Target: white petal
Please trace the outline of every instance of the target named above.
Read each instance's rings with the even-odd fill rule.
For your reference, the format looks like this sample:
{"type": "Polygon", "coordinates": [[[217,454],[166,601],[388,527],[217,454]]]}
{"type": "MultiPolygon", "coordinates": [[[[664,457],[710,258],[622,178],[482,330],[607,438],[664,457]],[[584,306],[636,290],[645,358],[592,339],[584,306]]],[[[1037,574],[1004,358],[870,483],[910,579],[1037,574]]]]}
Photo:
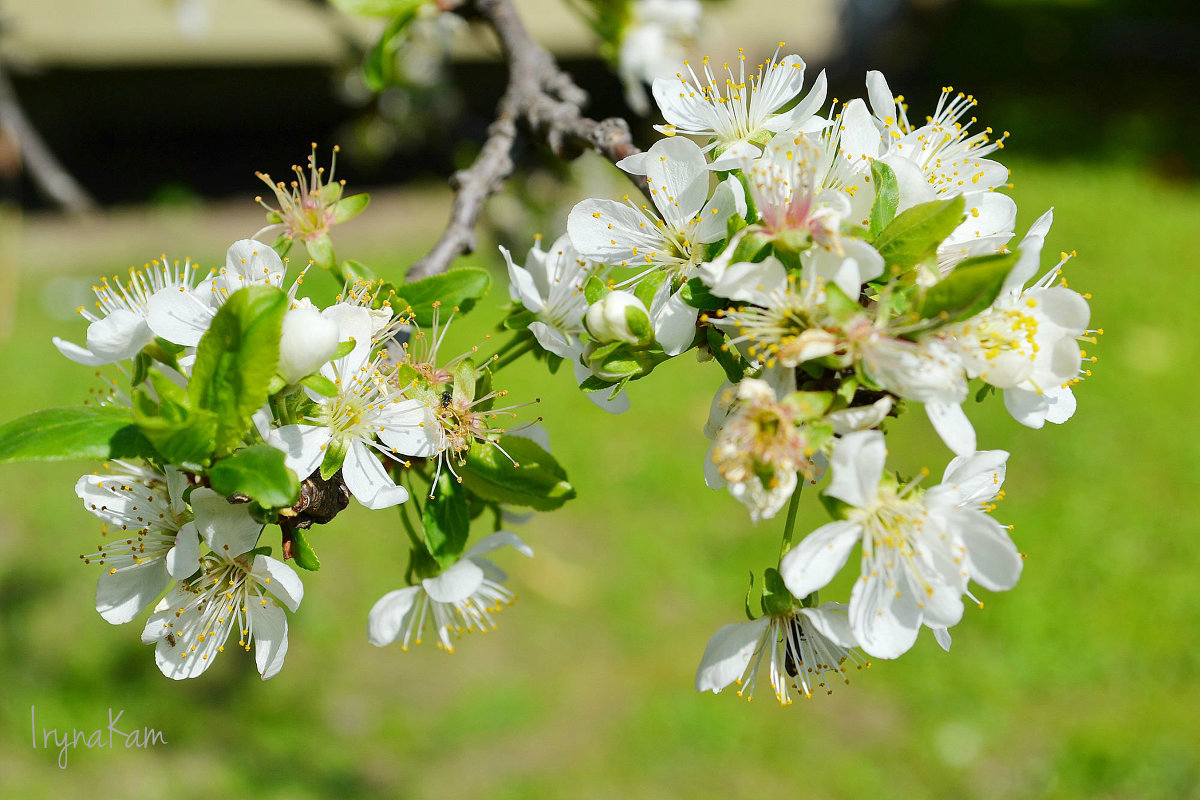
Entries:
{"type": "Polygon", "coordinates": [[[936,193],[919,167],[904,157],[893,154],[880,159],[892,168],[897,180],[899,192],[897,215],[916,205],[936,200],[936,193]]]}
{"type": "Polygon", "coordinates": [[[771,294],[787,290],[787,273],[781,262],[772,255],[760,262],[741,262],[730,265],[712,287],[713,294],[733,300],[739,300],[766,307],[770,305],[771,294]]]}
{"type": "Polygon", "coordinates": [[[872,69],[866,73],[866,83],[871,109],[875,117],[882,121],[890,116],[895,124],[896,106],[894,96],[885,78],[881,72],[872,69]]]}
{"type": "Polygon", "coordinates": [[[700,211],[708,197],[709,177],[708,164],[698,145],[689,139],[680,137],[672,137],[658,141],[647,151],[646,170],[652,198],[664,219],[680,230],[700,211]]]}
{"type": "Polygon", "coordinates": [[[535,321],[529,324],[529,330],[533,335],[536,341],[546,350],[560,357],[573,360],[582,351],[579,343],[571,336],[559,329],[541,321],[535,321]]]}
{"type": "Polygon", "coordinates": [[[647,254],[664,248],[665,244],[653,219],[642,212],[626,204],[602,199],[588,199],[577,204],[568,216],[567,228],[571,242],[577,252],[585,258],[607,264],[617,265],[641,262],[643,257],[634,254],[633,248],[638,248],[639,254],[647,254]]]}
{"type": "Polygon", "coordinates": [[[1001,294],[1016,293],[1038,272],[1041,252],[1046,234],[1050,231],[1053,220],[1053,207],[1031,224],[1029,231],[1018,246],[1019,255],[1017,263],[1006,278],[1001,294]]]}
{"type": "Polygon", "coordinates": [[[938,644],[944,651],[949,652],[952,643],[951,636],[946,628],[932,627],[931,629],[938,644]]]}
{"type": "Polygon", "coordinates": [[[117,309],[101,319],[89,325],[86,336],[86,343],[89,350],[97,356],[105,359],[110,362],[132,358],[147,344],[152,341],[154,336],[142,315],[123,309],[117,309]]]}
{"type": "Polygon", "coordinates": [[[910,593],[905,592],[897,599],[895,589],[887,587],[885,578],[878,574],[867,574],[856,582],[852,591],[849,611],[851,627],[862,649],[870,655],[880,658],[897,658],[912,647],[921,626],[921,615],[910,593]]]}
{"type": "MultiPolygon", "coordinates": [[[[586,396],[593,404],[606,411],[613,414],[623,414],[631,408],[631,401],[626,390],[621,390],[614,399],[609,399],[610,389],[604,389],[596,392],[586,392],[586,396]]],[[[573,364],[574,376],[577,383],[581,384],[592,375],[591,370],[577,362],[573,364]]]]}
{"type": "Polygon", "coordinates": [[[169,579],[161,559],[139,566],[120,570],[114,574],[102,573],[97,582],[96,599],[96,609],[107,622],[114,624],[123,624],[129,622],[156,599],[167,586],[169,579]]]}
{"type": "Polygon", "coordinates": [[[990,450],[957,457],[948,464],[942,478],[942,485],[952,486],[956,494],[956,504],[960,506],[978,506],[992,501],[999,491],[1006,477],[1006,462],[1010,454],[1002,450],[990,450]]]}
{"type": "Polygon", "coordinates": [[[632,175],[643,176],[647,174],[647,164],[649,156],[647,152],[641,152],[621,159],[614,165],[632,175]]]}
{"type": "Polygon", "coordinates": [[[1035,391],[1018,387],[1005,389],[1003,393],[1005,406],[1015,420],[1021,424],[1031,428],[1039,429],[1044,426],[1050,406],[1049,400],[1043,395],[1035,391]]]}
{"type": "Polygon", "coordinates": [[[465,600],[477,591],[485,578],[482,568],[472,560],[460,559],[436,577],[424,579],[422,585],[429,597],[436,602],[453,603],[465,600]]]}
{"type": "Polygon", "coordinates": [[[741,677],[756,649],[759,641],[770,622],[770,618],[765,616],[755,620],[742,623],[731,623],[723,626],[712,636],[707,644],[696,674],[696,691],[710,691],[717,693],[741,677]]]}
{"type": "Polygon", "coordinates": [[[863,533],[862,526],[853,522],[841,520],[825,524],[809,534],[785,555],[781,561],[779,570],[788,589],[794,596],[801,599],[826,586],[845,564],[852,549],[863,533]]]}
{"type": "Polygon", "coordinates": [[[405,399],[388,407],[385,421],[385,430],[379,432],[379,437],[384,444],[401,454],[416,457],[428,457],[441,452],[444,448],[440,433],[441,427],[427,407],[420,401],[413,399],[405,399]]]}
{"type": "Polygon", "coordinates": [[[824,105],[828,89],[826,73],[823,69],[817,77],[805,98],[790,110],[768,121],[764,128],[773,131],[789,131],[804,125],[806,129],[811,129],[812,125],[807,125],[814,114],[824,105]]]}
{"type": "Polygon", "coordinates": [[[80,346],[57,337],[53,337],[52,342],[61,354],[74,362],[88,366],[99,366],[109,363],[108,359],[103,358],[80,346]]]}
{"type": "Polygon", "coordinates": [[[856,171],[870,171],[870,161],[879,156],[882,144],[882,139],[874,121],[862,100],[854,99],[847,104],[841,115],[841,135],[838,147],[840,154],[856,171]]]}
{"type": "Polygon", "coordinates": [[[1005,527],[980,511],[965,509],[955,515],[956,528],[967,551],[968,568],[972,579],[987,589],[993,591],[1009,590],[1016,584],[1022,571],[1023,562],[1005,527]]]}
{"type": "Polygon", "coordinates": [[[183,580],[197,571],[200,565],[199,535],[194,522],[190,522],[182,526],[176,535],[175,544],[166,554],[165,563],[168,574],[176,580],[183,580]]]}
{"type": "Polygon", "coordinates": [[[368,639],[373,645],[382,647],[395,640],[403,625],[405,617],[411,612],[417,594],[423,590],[416,585],[386,593],[372,608],[368,618],[368,639]]]}
{"type": "Polygon", "coordinates": [[[719,184],[712,197],[699,213],[699,219],[692,234],[692,240],[697,243],[705,244],[718,241],[726,237],[729,219],[735,215],[744,216],[746,212],[745,195],[743,187],[736,179],[731,177],[719,184]]]}
{"type": "Polygon", "coordinates": [[[185,346],[197,346],[210,325],[215,312],[207,300],[183,287],[168,286],[155,293],[148,301],[147,322],[153,333],[175,344],[185,346]]]}
{"type": "Polygon", "coordinates": [[[680,293],[670,294],[670,281],[664,281],[657,292],[661,297],[656,296],[651,314],[655,337],[667,356],[677,356],[690,346],[696,335],[696,323],[699,311],[683,301],[680,293]]]}
{"type": "Polygon", "coordinates": [[[289,610],[295,612],[303,598],[304,590],[302,581],[292,568],[278,560],[260,553],[255,555],[251,571],[254,577],[260,581],[268,591],[285,604],[289,610]]]}
{"type": "Polygon", "coordinates": [[[854,635],[850,625],[848,614],[848,606],[842,603],[826,602],[815,608],[801,608],[798,613],[807,617],[817,631],[841,647],[850,648],[858,646],[858,642],[854,635]]]}
{"type": "Polygon", "coordinates": [[[360,441],[353,441],[348,449],[342,471],[346,486],[358,501],[367,508],[376,509],[387,508],[407,501],[409,496],[406,489],[395,484],[371,449],[360,441]]]}
{"type": "Polygon", "coordinates": [[[1067,421],[1074,413],[1076,409],[1076,400],[1070,387],[1064,386],[1046,390],[1044,395],[1048,403],[1046,415],[1046,420],[1054,424],[1061,424],[1067,421]]]}
{"type": "Polygon", "coordinates": [[[840,438],[835,443],[831,462],[833,473],[830,485],[823,493],[863,509],[877,494],[879,481],[882,476],[887,452],[883,434],[878,431],[857,431],[840,438]]]}
{"type": "Polygon", "coordinates": [[[226,273],[219,277],[231,293],[247,285],[264,284],[281,287],[285,270],[284,264],[277,253],[268,245],[252,239],[245,239],[236,242],[227,250],[226,273]]]}
{"type": "Polygon", "coordinates": [[[532,276],[528,270],[514,263],[508,250],[503,247],[499,247],[506,261],[511,286],[516,292],[517,298],[529,310],[536,313],[542,310],[544,303],[538,292],[537,287],[532,276]]]}
{"type": "Polygon", "coordinates": [[[208,488],[198,488],[191,493],[189,500],[195,513],[195,526],[212,550],[230,559],[251,550],[256,543],[263,526],[250,516],[250,503],[231,504],[222,496],[208,488]]]}
{"type": "Polygon", "coordinates": [[[828,421],[833,425],[835,433],[843,436],[853,431],[869,429],[878,426],[887,416],[893,405],[893,400],[888,394],[869,406],[850,407],[827,415],[828,421]]]}
{"type": "Polygon", "coordinates": [[[268,433],[267,442],[285,453],[285,464],[302,480],[311,475],[321,463],[332,436],[330,429],[318,426],[295,424],[283,426],[268,433]]]}
{"type": "Polygon", "coordinates": [[[950,449],[960,456],[972,454],[976,449],[976,436],[973,426],[960,405],[956,403],[940,403],[930,402],[925,404],[926,413],[935,430],[950,449]]]}
{"type": "Polygon", "coordinates": [[[528,557],[533,557],[533,551],[522,539],[513,532],[501,530],[486,537],[464,553],[463,558],[473,558],[485,555],[502,547],[511,547],[528,557]]]}
{"type": "Polygon", "coordinates": [[[288,648],[288,625],[286,616],[282,609],[273,602],[268,600],[264,602],[250,602],[247,610],[250,620],[255,647],[255,657],[256,667],[264,681],[277,674],[282,667],[288,648]]]}

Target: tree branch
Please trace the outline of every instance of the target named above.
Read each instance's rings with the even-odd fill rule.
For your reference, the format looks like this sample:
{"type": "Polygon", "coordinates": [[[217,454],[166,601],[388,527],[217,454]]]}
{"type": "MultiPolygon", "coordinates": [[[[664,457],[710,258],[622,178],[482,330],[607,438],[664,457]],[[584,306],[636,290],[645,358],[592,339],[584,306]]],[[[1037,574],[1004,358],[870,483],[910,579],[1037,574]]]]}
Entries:
{"type": "MultiPolygon", "coordinates": [[[[475,229],[485,201],[502,187],[504,181],[513,171],[512,151],[516,140],[517,122],[521,121],[560,158],[572,159],[590,149],[614,162],[642,151],[633,144],[628,123],[620,117],[597,120],[584,116],[581,110],[589,98],[558,65],[551,54],[530,36],[511,0],[470,0],[463,6],[495,31],[510,70],[508,84],[482,150],[468,169],[457,172],[450,181],[457,193],[447,227],[434,247],[407,272],[409,282],[443,272],[458,255],[473,252],[476,242],[475,229]]],[[[648,190],[644,178],[632,178],[645,194],[648,190]]]]}
{"type": "Polygon", "coordinates": [[[96,204],[90,196],[61,165],[24,114],[2,64],[0,62],[0,127],[7,129],[16,141],[24,164],[36,186],[48,197],[64,209],[76,213],[83,213],[94,209],[96,204]]]}

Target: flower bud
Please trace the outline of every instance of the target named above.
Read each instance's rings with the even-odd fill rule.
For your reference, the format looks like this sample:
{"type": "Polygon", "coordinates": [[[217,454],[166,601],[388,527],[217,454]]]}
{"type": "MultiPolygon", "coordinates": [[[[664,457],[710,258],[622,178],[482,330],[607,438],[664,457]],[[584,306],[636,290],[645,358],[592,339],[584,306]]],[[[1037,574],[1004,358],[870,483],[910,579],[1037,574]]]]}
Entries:
{"type": "Polygon", "coordinates": [[[339,328],[336,322],[325,318],[315,309],[302,307],[289,310],[283,320],[279,360],[277,370],[280,376],[290,385],[295,384],[330,360],[337,349],[339,341],[339,328]]]}
{"type": "Polygon", "coordinates": [[[653,330],[648,312],[644,304],[630,292],[618,290],[608,294],[589,307],[586,315],[585,324],[590,334],[601,343],[621,341],[636,345],[649,345],[653,340],[653,330]]]}

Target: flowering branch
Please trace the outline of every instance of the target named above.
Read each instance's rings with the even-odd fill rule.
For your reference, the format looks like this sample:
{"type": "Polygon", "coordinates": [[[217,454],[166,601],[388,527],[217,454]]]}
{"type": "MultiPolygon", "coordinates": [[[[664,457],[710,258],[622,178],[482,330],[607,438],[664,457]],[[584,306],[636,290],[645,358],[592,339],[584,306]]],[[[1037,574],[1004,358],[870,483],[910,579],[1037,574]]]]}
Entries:
{"type": "MultiPolygon", "coordinates": [[[[523,119],[535,136],[545,141],[556,156],[571,159],[590,149],[614,162],[641,151],[632,141],[628,124],[623,118],[592,119],[581,114],[588,97],[557,64],[551,54],[531,37],[510,0],[471,0],[462,7],[494,29],[509,66],[509,81],[481,152],[471,166],[454,174],[450,181],[457,194],[446,229],[429,253],[413,265],[407,276],[410,281],[444,272],[458,255],[473,252],[476,242],[475,229],[484,202],[501,187],[513,170],[512,151],[517,136],[517,122],[523,119]]],[[[637,177],[638,187],[647,192],[645,180],[637,177]]]]}

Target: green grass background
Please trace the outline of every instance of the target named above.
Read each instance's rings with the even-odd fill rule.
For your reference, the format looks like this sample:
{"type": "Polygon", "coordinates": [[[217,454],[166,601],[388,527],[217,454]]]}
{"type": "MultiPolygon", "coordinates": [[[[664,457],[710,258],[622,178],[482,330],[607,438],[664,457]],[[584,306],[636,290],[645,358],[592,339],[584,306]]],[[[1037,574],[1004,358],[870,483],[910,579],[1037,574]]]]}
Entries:
{"type": "MultiPolygon", "coordinates": [[[[510,550],[497,555],[521,601],[500,615],[498,632],[468,637],[451,656],[431,647],[374,649],[365,639],[366,613],[379,596],[402,584],[406,540],[394,513],[352,510],[312,536],[325,568],[305,577],[306,598],[291,622],[291,646],[282,674],[263,684],[247,654],[229,651],[199,680],[175,684],[160,675],[136,624],[112,627],[93,611],[95,572],[77,559],[97,540],[99,524],[72,495],[73,481],[93,465],[73,464],[0,465],[0,797],[517,798],[1035,798],[1200,798],[1200,724],[1197,488],[1200,464],[1194,419],[1197,189],[1173,187],[1126,168],[1018,162],[1013,165],[1021,230],[1051,204],[1057,212],[1047,251],[1079,250],[1067,273],[1072,287],[1092,292],[1093,324],[1105,328],[1093,377],[1078,388],[1079,412],[1068,424],[1032,432],[1011,421],[998,399],[970,409],[984,447],[1011,450],[1006,497],[997,513],[1028,557],[1020,585],[967,612],[948,655],[926,633],[903,659],[876,663],[827,696],[780,709],[765,689],[757,702],[694,693],[693,672],[709,635],[740,616],[747,571],[770,565],[783,521],[752,526],[740,504],[702,485],[703,423],[720,371],[686,355],[632,389],[633,411],[616,418],[599,411],[577,392],[569,378],[521,362],[501,374],[514,400],[539,396],[555,451],[578,487],[578,500],[518,528],[537,553],[530,562],[510,550]],[[162,730],[168,743],[151,750],[76,750],[62,771],[53,752],[31,747],[30,706],[42,727],[93,729],[107,724],[108,708],[125,710],[123,722],[162,730]]],[[[48,291],[35,263],[25,263],[14,334],[0,345],[0,419],[82,400],[95,379],[51,348],[52,334],[82,340],[83,324],[51,319],[48,300],[69,309],[77,302],[48,291]]],[[[894,466],[941,471],[949,456],[917,412],[895,424],[889,435],[894,466]]],[[[488,305],[455,324],[452,339],[463,348],[484,334],[506,292],[500,277],[488,305]]],[[[350,234],[339,239],[342,253],[398,271],[412,254],[358,251],[350,234]]],[[[812,497],[802,504],[801,531],[824,521],[812,497]]],[[[80,263],[83,282],[127,264],[80,263]]],[[[225,243],[216,241],[200,263],[216,264],[225,243]]],[[[499,261],[485,250],[474,263],[499,261]]]]}

